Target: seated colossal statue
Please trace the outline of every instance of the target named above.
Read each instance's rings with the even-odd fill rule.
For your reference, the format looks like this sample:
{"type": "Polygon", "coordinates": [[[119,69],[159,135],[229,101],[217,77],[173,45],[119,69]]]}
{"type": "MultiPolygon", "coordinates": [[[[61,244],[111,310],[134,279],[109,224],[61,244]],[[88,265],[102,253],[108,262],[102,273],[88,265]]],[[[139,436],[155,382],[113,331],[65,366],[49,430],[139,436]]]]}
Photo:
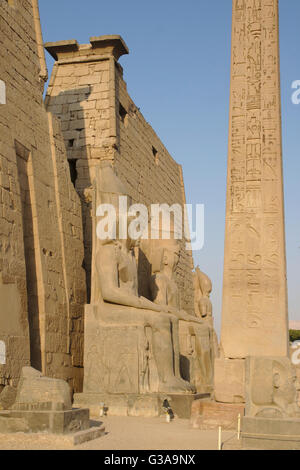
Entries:
{"type": "MultiPolygon", "coordinates": [[[[133,249],[136,242],[129,238],[123,239],[116,237],[101,239],[95,236],[97,230],[94,226],[91,304],[86,306],[85,319],[84,393],[134,394],[151,393],[192,393],[195,389],[180,376],[179,358],[178,319],[167,306],[158,305],[147,299],[138,295],[137,274],[137,267],[133,249]]],[[[118,211],[120,196],[128,196],[127,190],[115,173],[109,162],[102,162],[97,172],[95,188],[94,203],[95,210],[102,204],[111,204],[116,210],[118,226],[120,215],[118,211]]]]}

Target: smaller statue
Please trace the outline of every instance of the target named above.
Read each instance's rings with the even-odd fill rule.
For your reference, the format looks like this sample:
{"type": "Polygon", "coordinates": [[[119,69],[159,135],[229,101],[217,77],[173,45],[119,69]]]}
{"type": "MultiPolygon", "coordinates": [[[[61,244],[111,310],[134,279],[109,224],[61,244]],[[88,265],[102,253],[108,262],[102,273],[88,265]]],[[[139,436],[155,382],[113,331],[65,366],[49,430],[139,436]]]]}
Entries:
{"type": "Polygon", "coordinates": [[[211,338],[212,340],[212,346],[214,354],[214,358],[219,356],[219,348],[218,339],[214,327],[212,305],[212,303],[210,299],[210,295],[212,291],[212,283],[209,277],[199,269],[198,265],[193,274],[194,286],[194,303],[196,316],[204,320],[208,323],[212,330],[211,338]]]}
{"type": "Polygon", "coordinates": [[[151,327],[145,327],[144,345],[144,349],[142,352],[142,365],[140,375],[141,373],[141,378],[140,382],[143,393],[150,393],[150,388],[151,378],[153,380],[153,374],[151,365],[153,360],[152,341],[151,339],[152,333],[151,327]]]}
{"type": "Polygon", "coordinates": [[[208,276],[204,273],[197,267],[194,273],[193,272],[194,280],[195,304],[195,312],[197,317],[205,319],[212,323],[212,304],[210,299],[210,295],[212,290],[212,283],[208,276]]]}

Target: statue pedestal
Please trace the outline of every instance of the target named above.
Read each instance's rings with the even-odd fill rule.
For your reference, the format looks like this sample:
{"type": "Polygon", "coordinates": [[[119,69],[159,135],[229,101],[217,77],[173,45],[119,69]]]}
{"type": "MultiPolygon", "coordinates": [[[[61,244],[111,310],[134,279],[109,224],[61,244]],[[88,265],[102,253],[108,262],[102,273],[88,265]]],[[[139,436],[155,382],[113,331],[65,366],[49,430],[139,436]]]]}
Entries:
{"type": "Polygon", "coordinates": [[[0,432],[25,432],[34,433],[45,432],[55,434],[69,434],[90,429],[89,410],[87,409],[56,410],[51,409],[51,403],[50,405],[43,410],[42,407],[29,409],[31,408],[29,407],[22,409],[14,409],[0,412],[0,432]]]}
{"type": "Polygon", "coordinates": [[[131,416],[156,417],[164,415],[164,410],[163,406],[166,399],[175,416],[182,419],[190,419],[193,401],[201,398],[205,395],[185,394],[147,394],[143,395],[135,394],[122,394],[88,393],[74,394],[74,407],[89,408],[91,417],[99,419],[100,413],[104,405],[105,413],[110,416],[131,416]]]}
{"type": "MultiPolygon", "coordinates": [[[[193,400],[210,394],[198,395],[191,392],[159,391],[159,387],[164,385],[159,382],[157,367],[153,351],[155,347],[153,337],[155,333],[155,325],[163,315],[132,308],[102,303],[98,305],[87,305],[85,309],[85,347],[84,370],[84,386],[83,393],[74,394],[74,406],[82,408],[89,408],[92,417],[98,418],[104,407],[107,414],[113,416],[133,416],[156,417],[164,414],[163,401],[167,400],[170,407],[175,415],[180,418],[189,419],[191,415],[191,409],[193,400]]],[[[164,336],[160,340],[164,342],[164,336]]],[[[160,361],[164,361],[163,355],[160,361]]]]}

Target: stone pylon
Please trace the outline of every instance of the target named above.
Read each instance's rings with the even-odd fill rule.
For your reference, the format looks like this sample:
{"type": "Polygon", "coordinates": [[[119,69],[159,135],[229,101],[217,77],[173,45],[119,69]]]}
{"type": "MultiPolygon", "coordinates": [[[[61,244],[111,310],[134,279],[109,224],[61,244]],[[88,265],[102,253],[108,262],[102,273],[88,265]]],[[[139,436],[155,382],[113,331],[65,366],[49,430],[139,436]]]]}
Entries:
{"type": "Polygon", "coordinates": [[[226,222],[221,343],[223,358],[217,360],[215,374],[216,400],[223,402],[235,402],[244,401],[244,359],[248,356],[288,356],[288,324],[283,190],[279,54],[278,0],[233,0],[229,145],[227,187],[226,222]]]}

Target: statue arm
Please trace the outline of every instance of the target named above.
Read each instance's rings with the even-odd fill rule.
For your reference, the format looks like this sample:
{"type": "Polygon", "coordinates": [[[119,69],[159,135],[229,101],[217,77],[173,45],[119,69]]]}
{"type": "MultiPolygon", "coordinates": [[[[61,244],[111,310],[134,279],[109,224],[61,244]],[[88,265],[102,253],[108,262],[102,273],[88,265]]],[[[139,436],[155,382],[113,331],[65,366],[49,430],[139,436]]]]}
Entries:
{"type": "Polygon", "coordinates": [[[171,313],[176,316],[177,316],[178,319],[195,323],[202,324],[204,323],[203,320],[202,320],[195,316],[189,314],[183,310],[179,310],[173,307],[169,307],[169,313],[171,313]]]}

